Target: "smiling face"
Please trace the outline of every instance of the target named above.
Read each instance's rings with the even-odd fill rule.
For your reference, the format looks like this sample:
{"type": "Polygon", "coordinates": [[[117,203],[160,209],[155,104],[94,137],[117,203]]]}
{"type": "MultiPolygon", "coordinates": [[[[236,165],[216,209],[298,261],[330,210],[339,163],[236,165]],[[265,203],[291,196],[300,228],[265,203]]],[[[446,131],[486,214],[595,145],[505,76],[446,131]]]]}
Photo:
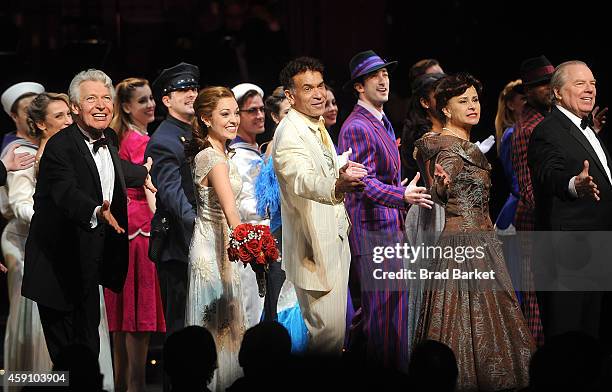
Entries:
{"type": "Polygon", "coordinates": [[[323,115],[325,110],[326,96],[326,90],[322,74],[317,71],[307,70],[292,77],[295,88],[291,90],[285,90],[285,93],[292,107],[304,115],[314,118],[318,118],[323,115]]]}
{"type": "Polygon", "coordinates": [[[113,113],[113,101],[110,89],[104,85],[101,81],[86,80],[79,85],[80,96],[80,100],[78,104],[73,104],[73,111],[76,116],[76,121],[78,125],[94,139],[101,137],[102,133],[109,125],[112,119],[113,113]]]}
{"type": "Polygon", "coordinates": [[[359,95],[359,99],[369,103],[376,108],[382,109],[382,106],[389,100],[389,88],[390,84],[388,72],[386,68],[383,68],[367,76],[363,83],[355,83],[355,88],[359,95]]]}
{"type": "Polygon", "coordinates": [[[570,64],[565,68],[563,77],[564,81],[560,89],[555,89],[554,93],[557,103],[579,117],[583,117],[587,115],[592,111],[595,104],[596,94],[596,81],[591,71],[586,65],[580,64],[570,64]]]}
{"type": "Polygon", "coordinates": [[[72,124],[73,120],[68,105],[62,100],[53,100],[48,103],[44,120],[36,123],[36,126],[44,132],[43,137],[47,138],[52,136],[60,130],[72,124]]]}
{"type": "Polygon", "coordinates": [[[162,100],[164,104],[168,109],[169,114],[180,121],[187,123],[191,122],[195,113],[193,104],[198,94],[198,88],[189,88],[187,89],[179,90],[170,92],[169,94],[162,97],[162,100]]]}
{"type": "Polygon", "coordinates": [[[327,98],[325,106],[325,111],[323,115],[325,120],[325,124],[326,128],[333,126],[337,121],[338,108],[335,97],[331,90],[327,90],[327,98]]]}
{"type": "Polygon", "coordinates": [[[224,145],[227,140],[232,140],[236,137],[239,125],[240,125],[240,117],[238,105],[236,101],[233,97],[226,97],[219,100],[215,108],[212,112],[210,118],[203,117],[202,120],[208,128],[208,137],[218,141],[224,145]]]}
{"type": "Polygon", "coordinates": [[[240,123],[240,131],[252,136],[263,133],[265,130],[264,126],[265,124],[265,113],[263,99],[258,93],[246,99],[240,111],[241,122],[240,123]]]}
{"type": "Polygon", "coordinates": [[[442,110],[447,119],[446,124],[456,128],[469,129],[474,125],[478,124],[480,116],[480,104],[478,94],[475,87],[471,86],[463,94],[451,98],[442,110]]]}
{"type": "Polygon", "coordinates": [[[123,111],[129,115],[131,121],[136,125],[144,129],[145,129],[148,124],[154,121],[155,103],[150,87],[147,85],[134,88],[131,95],[129,102],[123,104],[123,111]]]}

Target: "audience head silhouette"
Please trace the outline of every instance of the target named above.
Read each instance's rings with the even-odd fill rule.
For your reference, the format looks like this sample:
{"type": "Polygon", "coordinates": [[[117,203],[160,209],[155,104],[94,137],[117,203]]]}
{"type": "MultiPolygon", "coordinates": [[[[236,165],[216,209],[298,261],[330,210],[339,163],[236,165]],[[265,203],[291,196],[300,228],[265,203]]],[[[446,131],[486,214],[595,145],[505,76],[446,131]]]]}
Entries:
{"type": "Polygon", "coordinates": [[[456,358],[452,350],[446,345],[440,342],[432,340],[425,340],[416,346],[413,352],[409,368],[409,376],[411,387],[410,391],[454,391],[457,380],[458,370],[456,358]]]}
{"type": "Polygon", "coordinates": [[[163,355],[164,369],[170,378],[170,382],[173,390],[204,390],[210,381],[217,366],[217,355],[215,342],[210,332],[202,326],[188,326],[170,335],[164,344],[163,355]]]}
{"type": "Polygon", "coordinates": [[[273,364],[283,364],[289,359],[291,352],[291,339],[287,330],[282,325],[275,321],[262,322],[252,327],[245,332],[242,342],[239,354],[239,362],[243,369],[246,377],[254,376],[263,372],[267,374],[266,370],[273,364]]]}

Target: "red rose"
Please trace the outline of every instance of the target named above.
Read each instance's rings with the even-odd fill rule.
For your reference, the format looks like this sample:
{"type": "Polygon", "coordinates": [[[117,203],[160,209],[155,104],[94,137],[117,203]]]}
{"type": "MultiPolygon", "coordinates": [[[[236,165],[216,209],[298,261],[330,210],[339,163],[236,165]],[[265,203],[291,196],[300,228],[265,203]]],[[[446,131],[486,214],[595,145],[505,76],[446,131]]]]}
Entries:
{"type": "Polygon", "coordinates": [[[274,238],[270,235],[271,236],[266,236],[262,237],[261,241],[262,247],[265,251],[266,250],[277,247],[276,246],[276,242],[274,238]]]}
{"type": "Polygon", "coordinates": [[[265,254],[262,252],[260,252],[256,259],[256,263],[258,264],[265,265],[267,260],[265,254]]]}
{"type": "Polygon", "coordinates": [[[279,257],[279,253],[277,248],[276,247],[272,247],[272,248],[266,250],[265,253],[267,258],[272,262],[276,261],[279,257]]]}
{"type": "Polygon", "coordinates": [[[266,225],[256,225],[255,228],[263,233],[263,235],[270,235],[270,227],[266,225]]]}
{"type": "Polygon", "coordinates": [[[233,238],[237,241],[242,241],[247,238],[248,235],[252,228],[250,224],[240,224],[234,229],[233,234],[233,238]]]}
{"type": "Polygon", "coordinates": [[[241,261],[245,263],[249,263],[250,262],[253,260],[253,256],[251,252],[245,247],[241,247],[238,251],[238,256],[241,261]]]}
{"type": "Polygon", "coordinates": [[[251,254],[255,256],[262,252],[260,241],[259,243],[259,241],[255,239],[250,239],[245,245],[246,249],[251,252],[251,254]]]}

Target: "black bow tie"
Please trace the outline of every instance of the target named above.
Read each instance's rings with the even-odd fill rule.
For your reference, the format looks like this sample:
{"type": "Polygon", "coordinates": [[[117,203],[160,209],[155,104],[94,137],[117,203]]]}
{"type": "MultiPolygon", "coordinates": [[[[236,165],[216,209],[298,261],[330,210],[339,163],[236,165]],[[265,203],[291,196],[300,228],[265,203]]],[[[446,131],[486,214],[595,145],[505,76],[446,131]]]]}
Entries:
{"type": "Polygon", "coordinates": [[[93,142],[93,149],[94,155],[98,151],[100,147],[104,147],[108,145],[108,139],[104,137],[93,142]]]}
{"type": "Polygon", "coordinates": [[[594,125],[593,116],[594,115],[590,114],[582,118],[580,126],[583,130],[587,128],[585,127],[591,127],[589,128],[594,129],[594,125]]]}

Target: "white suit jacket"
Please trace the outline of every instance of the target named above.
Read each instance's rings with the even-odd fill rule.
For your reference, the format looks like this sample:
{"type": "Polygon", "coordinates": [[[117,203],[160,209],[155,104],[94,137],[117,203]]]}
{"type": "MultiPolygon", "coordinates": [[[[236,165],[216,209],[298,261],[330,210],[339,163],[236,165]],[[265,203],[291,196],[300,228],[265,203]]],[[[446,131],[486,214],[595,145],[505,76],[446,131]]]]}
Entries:
{"type": "Polygon", "coordinates": [[[301,289],[317,291],[330,291],[346,271],[342,271],[342,265],[346,266],[349,262],[342,262],[340,257],[350,257],[350,252],[343,249],[348,246],[349,219],[342,200],[337,200],[334,196],[336,179],[338,178],[338,157],[333,150],[334,167],[331,171],[318,142],[317,125],[309,121],[292,108],[276,129],[272,156],[275,172],[278,179],[281,195],[282,236],[283,266],[288,279],[301,289]]]}

